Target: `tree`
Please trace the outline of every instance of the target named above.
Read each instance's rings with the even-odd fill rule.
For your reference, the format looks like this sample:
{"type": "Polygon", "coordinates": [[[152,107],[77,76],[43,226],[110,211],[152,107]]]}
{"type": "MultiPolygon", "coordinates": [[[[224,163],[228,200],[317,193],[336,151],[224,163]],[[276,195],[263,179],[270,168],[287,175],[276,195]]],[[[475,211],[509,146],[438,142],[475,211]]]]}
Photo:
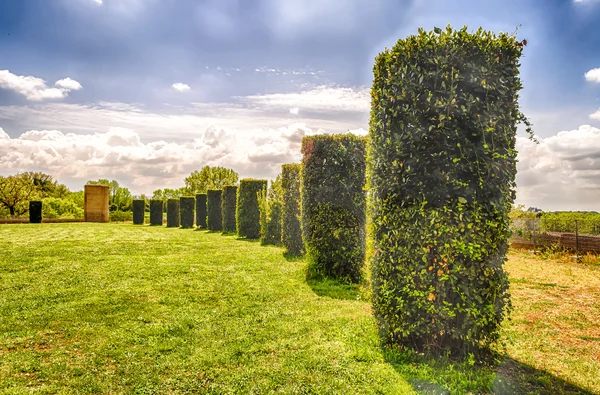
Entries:
{"type": "Polygon", "coordinates": [[[215,166],[216,167],[206,166],[199,171],[195,169],[189,176],[185,178],[185,192],[191,196],[200,193],[205,193],[210,189],[221,189],[227,185],[233,185],[237,183],[239,179],[238,175],[234,170],[223,167],[215,166]]]}
{"type": "Polygon", "coordinates": [[[0,176],[0,204],[8,210],[11,217],[19,216],[25,214],[28,210],[28,200],[40,199],[51,195],[56,187],[56,182],[52,180],[52,176],[39,172],[25,172],[5,177],[0,176]]]}

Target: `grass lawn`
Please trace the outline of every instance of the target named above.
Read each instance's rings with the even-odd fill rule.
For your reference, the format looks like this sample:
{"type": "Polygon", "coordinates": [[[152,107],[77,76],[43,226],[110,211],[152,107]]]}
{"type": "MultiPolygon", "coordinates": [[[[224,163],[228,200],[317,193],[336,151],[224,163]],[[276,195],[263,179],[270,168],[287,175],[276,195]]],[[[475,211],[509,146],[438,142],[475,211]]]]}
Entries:
{"type": "Polygon", "coordinates": [[[504,330],[507,354],[496,367],[472,366],[381,348],[369,302],[359,289],[328,283],[306,283],[305,276],[306,263],[301,259],[285,257],[281,248],[268,247],[216,233],[123,224],[76,224],[0,225],[0,394],[45,393],[176,394],[180,393],[249,394],[282,393],[312,394],[497,393],[600,393],[600,266],[545,260],[514,251],[507,267],[512,281],[514,315],[504,330]]]}

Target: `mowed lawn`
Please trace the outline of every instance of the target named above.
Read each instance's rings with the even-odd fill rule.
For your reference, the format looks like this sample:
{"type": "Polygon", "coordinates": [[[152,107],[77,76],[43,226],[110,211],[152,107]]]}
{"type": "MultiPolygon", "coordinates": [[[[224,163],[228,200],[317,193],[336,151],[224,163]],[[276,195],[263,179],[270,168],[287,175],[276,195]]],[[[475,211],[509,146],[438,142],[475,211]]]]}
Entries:
{"type": "Polygon", "coordinates": [[[42,393],[173,394],[183,393],[244,394],[290,393],[305,394],[505,393],[600,393],[600,271],[597,266],[538,259],[515,251],[506,267],[513,281],[512,290],[515,310],[503,333],[507,354],[497,366],[480,366],[437,359],[381,348],[366,290],[327,283],[307,284],[304,260],[284,256],[283,249],[209,232],[122,224],[46,224],[0,225],[0,394],[42,393]]]}

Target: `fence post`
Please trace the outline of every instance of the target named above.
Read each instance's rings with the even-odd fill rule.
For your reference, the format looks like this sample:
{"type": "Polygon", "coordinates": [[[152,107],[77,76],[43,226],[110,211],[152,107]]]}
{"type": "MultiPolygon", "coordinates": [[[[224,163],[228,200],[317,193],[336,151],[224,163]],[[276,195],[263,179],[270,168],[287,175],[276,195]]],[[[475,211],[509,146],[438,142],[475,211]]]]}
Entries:
{"type": "Polygon", "coordinates": [[[537,252],[537,247],[536,243],[535,238],[536,227],[535,226],[537,222],[534,217],[533,222],[533,254],[534,256],[537,252]]]}
{"type": "Polygon", "coordinates": [[[575,220],[575,232],[576,250],[576,256],[577,262],[580,262],[579,248],[578,225],[578,220],[575,220]]]}

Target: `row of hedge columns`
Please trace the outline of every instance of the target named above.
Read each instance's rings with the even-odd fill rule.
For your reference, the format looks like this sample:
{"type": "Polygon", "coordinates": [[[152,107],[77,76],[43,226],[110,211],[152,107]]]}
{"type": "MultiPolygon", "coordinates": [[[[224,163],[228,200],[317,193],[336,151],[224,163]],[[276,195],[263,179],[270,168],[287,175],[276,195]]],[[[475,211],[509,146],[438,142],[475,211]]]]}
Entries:
{"type": "Polygon", "coordinates": [[[283,209],[282,210],[282,241],[288,252],[295,255],[303,253],[303,244],[301,224],[300,220],[301,216],[301,206],[300,181],[302,164],[283,164],[282,169],[283,209]]]}

